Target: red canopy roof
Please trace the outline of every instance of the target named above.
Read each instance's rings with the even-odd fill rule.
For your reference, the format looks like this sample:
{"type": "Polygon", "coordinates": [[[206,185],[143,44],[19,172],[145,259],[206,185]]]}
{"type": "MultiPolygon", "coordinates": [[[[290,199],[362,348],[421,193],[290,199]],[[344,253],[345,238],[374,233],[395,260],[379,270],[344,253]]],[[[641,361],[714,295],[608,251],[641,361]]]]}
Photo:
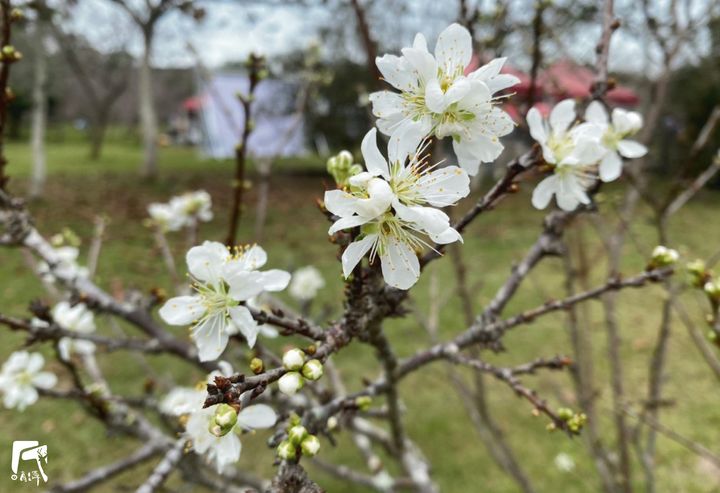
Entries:
{"type": "MultiPolygon", "coordinates": [[[[537,79],[534,99],[539,101],[544,100],[558,101],[566,98],[583,99],[589,97],[594,78],[593,72],[589,69],[568,60],[563,60],[555,63],[539,73],[537,79]]],[[[623,106],[636,106],[639,102],[639,97],[632,89],[622,86],[618,86],[607,93],[608,100],[612,103],[623,106]]],[[[511,66],[506,63],[500,72],[514,75],[520,79],[520,83],[510,89],[521,97],[527,97],[530,88],[531,80],[529,75],[511,66]]],[[[481,66],[477,55],[473,55],[471,62],[467,68],[466,74],[481,66]]]]}

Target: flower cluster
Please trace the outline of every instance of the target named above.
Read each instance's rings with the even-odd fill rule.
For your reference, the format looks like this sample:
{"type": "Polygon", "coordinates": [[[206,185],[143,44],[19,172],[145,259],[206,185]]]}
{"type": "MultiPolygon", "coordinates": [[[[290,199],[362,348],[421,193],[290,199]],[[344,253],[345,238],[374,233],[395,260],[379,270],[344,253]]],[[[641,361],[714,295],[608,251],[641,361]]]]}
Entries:
{"type": "Polygon", "coordinates": [[[348,189],[325,192],[325,208],[339,218],[328,231],[331,235],[341,230],[361,226],[361,235],[345,249],[342,258],[343,272],[346,278],[369,251],[371,262],[379,255],[384,279],[389,285],[402,289],[408,289],[417,282],[421,271],[416,252],[430,244],[422,237],[427,236],[436,243],[445,244],[461,240],[460,234],[450,226],[449,217],[438,208],[452,205],[469,194],[469,176],[464,170],[456,166],[439,167],[427,165],[420,157],[423,149],[406,140],[390,140],[387,160],[378,149],[375,129],[371,129],[363,139],[361,149],[367,170],[351,177],[348,189]]]}
{"type": "Polygon", "coordinates": [[[55,386],[57,378],[53,373],[41,371],[44,364],[44,357],[39,353],[30,353],[26,351],[18,351],[12,353],[0,371],[0,391],[4,395],[3,400],[4,406],[9,409],[15,408],[21,411],[38,401],[38,389],[49,389],[55,386]]]}
{"type": "Polygon", "coordinates": [[[179,196],[174,197],[167,203],[153,203],[148,206],[148,212],[154,224],[163,231],[177,231],[186,227],[194,227],[200,222],[207,222],[213,219],[211,195],[203,190],[193,192],[189,192],[179,196]]]}
{"type": "Polygon", "coordinates": [[[285,352],[283,356],[283,366],[287,371],[278,381],[278,386],[281,392],[289,396],[296,394],[304,385],[305,380],[315,381],[320,379],[323,374],[323,366],[320,360],[316,359],[307,359],[306,353],[296,347],[285,352]]]}
{"type": "Polygon", "coordinates": [[[260,329],[245,304],[249,300],[265,291],[279,291],[285,289],[290,280],[290,274],[281,270],[258,271],[267,261],[266,252],[257,245],[232,250],[217,242],[207,242],[192,248],[187,253],[186,259],[195,294],[170,298],[160,310],[160,316],[170,325],[192,325],[191,336],[197,346],[200,361],[216,360],[225,349],[230,336],[239,332],[245,337],[249,346],[253,347],[260,329]]]}
{"type": "MultiPolygon", "coordinates": [[[[244,431],[271,428],[278,418],[272,408],[262,403],[242,408],[239,412],[227,405],[216,406],[216,408],[202,408],[205,397],[205,383],[211,383],[220,372],[212,372],[205,381],[194,388],[179,387],[172,390],[161,403],[160,408],[165,415],[186,417],[182,421],[185,427],[184,436],[191,441],[193,451],[197,454],[205,457],[206,461],[214,466],[218,472],[222,472],[225,468],[239,460],[241,453],[241,442],[238,434],[244,431]]],[[[221,361],[222,375],[232,375],[232,369],[225,363],[221,361]]]]}
{"type": "Polygon", "coordinates": [[[300,454],[309,457],[313,457],[319,452],[321,444],[317,436],[310,434],[304,426],[300,422],[299,416],[293,414],[290,419],[289,426],[287,429],[287,438],[280,443],[277,448],[277,454],[280,459],[285,460],[295,460],[300,454]]]}
{"type": "Polygon", "coordinates": [[[498,138],[510,133],[514,127],[511,118],[496,105],[497,99],[494,94],[521,82],[514,75],[499,74],[506,59],[499,58],[467,74],[472,56],[472,39],[468,30],[458,24],[452,24],[439,35],[433,55],[428,51],[426,39],[421,33],[417,34],[412,47],[402,48],[402,56],[388,55],[377,58],[376,63],[385,80],[400,92],[382,91],[371,94],[370,99],[379,130],[393,139],[406,141],[409,147],[414,148],[429,134],[438,138],[452,137],[454,150],[460,165],[471,175],[477,174],[480,163],[494,161],[504,149],[498,138]]]}
{"type": "Polygon", "coordinates": [[[428,50],[426,40],[422,34],[417,35],[412,46],[403,48],[400,56],[386,54],[375,61],[385,80],[398,91],[378,91],[369,96],[378,130],[390,137],[387,160],[378,149],[375,129],[370,130],[363,140],[361,148],[366,171],[353,164],[352,154],[344,152],[327,163],[340,189],[325,194],[325,208],[339,218],[328,231],[331,235],[342,230],[360,227],[360,234],[345,250],[342,257],[343,274],[347,278],[367,253],[371,263],[378,256],[386,283],[398,289],[408,289],[417,282],[420,272],[418,253],[433,244],[446,244],[463,240],[451,225],[448,217],[440,208],[451,206],[469,194],[469,175],[477,174],[480,163],[494,161],[504,149],[499,138],[511,132],[514,124],[509,116],[498,107],[495,94],[518,83],[516,76],[500,73],[505,59],[496,59],[475,70],[471,70],[472,40],[468,29],[453,23],[440,34],[433,55],[428,50]],[[451,137],[459,166],[430,165],[424,156],[433,139],[451,137]]]}
{"type": "Polygon", "coordinates": [[[532,203],[537,209],[545,209],[554,195],[560,209],[573,212],[580,204],[590,204],[588,189],[600,180],[604,182],[615,181],[622,173],[622,157],[635,158],[643,156],[647,151],[641,144],[628,139],[642,127],[642,119],[639,114],[617,108],[613,110],[611,123],[603,105],[595,100],[589,105],[585,114],[585,122],[577,122],[575,102],[569,98],[555,105],[546,122],[537,109],[533,108],[528,112],[527,120],[531,136],[540,144],[544,161],[552,168],[552,174],[541,181],[533,192],[532,203]]]}

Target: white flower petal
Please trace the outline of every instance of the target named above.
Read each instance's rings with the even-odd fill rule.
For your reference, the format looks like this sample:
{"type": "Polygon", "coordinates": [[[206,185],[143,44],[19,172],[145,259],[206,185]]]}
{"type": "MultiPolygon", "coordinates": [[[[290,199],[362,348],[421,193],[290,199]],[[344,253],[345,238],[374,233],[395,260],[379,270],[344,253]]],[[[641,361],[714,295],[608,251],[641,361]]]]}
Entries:
{"type": "Polygon", "coordinates": [[[419,261],[415,252],[409,245],[395,238],[389,238],[386,244],[385,251],[381,253],[381,265],[384,281],[391,286],[400,289],[408,289],[416,283],[420,275],[420,270],[419,261]]]}
{"type": "MultiPolygon", "coordinates": [[[[356,208],[358,199],[346,191],[340,190],[331,190],[325,192],[324,199],[325,208],[331,213],[340,217],[351,216],[358,210],[356,208]]],[[[350,180],[352,185],[359,186],[358,180],[366,178],[369,180],[373,176],[369,173],[364,172],[351,178],[350,180]],[[353,181],[355,177],[359,177],[357,180],[353,181]]]]}
{"type": "Polygon", "coordinates": [[[430,236],[433,241],[438,244],[446,244],[453,243],[457,241],[463,241],[461,236],[453,227],[449,227],[441,233],[437,234],[431,234],[430,236]]]}
{"type": "Polygon", "coordinates": [[[456,23],[453,23],[440,33],[435,48],[435,56],[440,67],[446,74],[452,74],[458,70],[462,71],[470,62],[472,55],[472,39],[468,30],[464,27],[456,23]]]}
{"type": "Polygon", "coordinates": [[[365,163],[366,169],[375,176],[381,176],[387,179],[390,178],[388,166],[387,162],[380,152],[380,151],[377,145],[377,132],[375,128],[373,128],[364,137],[361,144],[361,150],[365,163]]]}
{"type": "Polygon", "coordinates": [[[575,101],[571,99],[565,99],[554,106],[549,117],[549,122],[554,134],[565,133],[576,118],[575,107],[575,101]]]}
{"type": "Polygon", "coordinates": [[[437,76],[437,63],[433,56],[426,50],[414,48],[404,48],[402,52],[409,65],[414,71],[414,76],[416,81],[419,79],[423,84],[437,76]]]}
{"type": "Polygon", "coordinates": [[[274,410],[269,406],[262,404],[257,404],[248,407],[241,410],[237,417],[237,425],[247,430],[271,428],[277,422],[277,416],[274,410]]]}
{"type": "Polygon", "coordinates": [[[599,173],[600,179],[604,182],[610,182],[616,180],[622,174],[622,160],[618,154],[614,151],[610,150],[606,154],[599,165],[599,173]]]}
{"type": "Polygon", "coordinates": [[[229,337],[226,327],[227,321],[224,313],[219,313],[210,317],[192,329],[191,337],[194,341],[198,349],[199,361],[211,361],[217,359],[225,349],[227,345],[229,337]]]}
{"type": "Polygon", "coordinates": [[[400,94],[388,91],[378,91],[370,94],[369,99],[372,104],[372,111],[375,116],[379,118],[387,118],[398,115],[402,115],[403,109],[403,100],[400,94]]]}
{"type": "Polygon", "coordinates": [[[427,83],[425,89],[425,102],[427,107],[434,113],[443,113],[447,106],[444,94],[437,78],[432,78],[427,83]]]}
{"type": "Polygon", "coordinates": [[[239,301],[247,300],[259,294],[264,290],[263,281],[263,273],[256,271],[248,271],[230,267],[223,274],[223,278],[229,287],[228,290],[228,295],[232,298],[239,301]]]}
{"type": "Polygon", "coordinates": [[[414,39],[413,44],[413,48],[428,51],[426,38],[425,37],[422,33],[417,33],[414,39]]]}
{"type": "Polygon", "coordinates": [[[588,106],[585,113],[585,121],[598,125],[605,126],[608,124],[608,115],[603,104],[597,100],[593,100],[588,106]]]}
{"type": "MultiPolygon", "coordinates": [[[[57,382],[57,378],[55,374],[48,372],[41,372],[32,377],[32,383],[35,387],[45,389],[49,389],[55,386],[57,382]]],[[[85,342],[90,342],[88,341],[82,341],[85,342]]]]}
{"type": "Polygon", "coordinates": [[[403,58],[391,54],[387,54],[376,58],[376,64],[383,77],[383,79],[398,89],[404,91],[408,91],[417,85],[417,79],[403,58]]]}
{"type": "Polygon", "coordinates": [[[446,92],[444,96],[445,101],[444,102],[446,106],[448,106],[460,100],[466,96],[470,91],[472,87],[470,81],[463,77],[458,77],[453,83],[446,92]]]}
{"type": "Polygon", "coordinates": [[[612,121],[615,131],[623,135],[631,135],[637,132],[643,126],[643,120],[641,115],[637,112],[627,111],[620,108],[615,108],[612,113],[612,121]]]}
{"type": "Polygon", "coordinates": [[[229,263],[239,263],[246,270],[257,270],[266,264],[267,260],[267,254],[263,248],[258,245],[254,245],[241,253],[243,254],[236,259],[232,259],[229,263]]]}
{"type": "Polygon", "coordinates": [[[427,174],[422,175],[417,182],[417,192],[431,205],[438,207],[443,207],[455,204],[459,200],[467,196],[471,190],[469,186],[470,180],[468,174],[465,170],[456,166],[449,166],[444,168],[435,170],[427,174]]]}
{"type": "Polygon", "coordinates": [[[238,436],[231,432],[221,437],[212,437],[216,440],[213,446],[213,455],[216,465],[216,469],[218,473],[222,473],[223,469],[239,460],[241,455],[242,445],[238,436]]]}
{"type": "Polygon", "coordinates": [[[222,266],[230,257],[230,253],[224,245],[218,242],[212,242],[206,241],[201,245],[193,247],[189,250],[186,256],[187,263],[190,274],[199,280],[214,284],[220,282],[220,274],[222,266]]]}
{"type": "Polygon", "coordinates": [[[627,158],[638,158],[644,156],[647,152],[647,148],[643,145],[635,141],[629,140],[621,140],[618,144],[618,152],[623,156],[627,158]]]}
{"type": "Polygon", "coordinates": [[[433,207],[413,206],[405,206],[398,199],[392,204],[398,217],[405,221],[411,223],[415,226],[428,234],[439,234],[445,231],[449,226],[449,217],[442,211],[433,207]]]}
{"type": "Polygon", "coordinates": [[[502,67],[507,59],[506,57],[500,57],[492,60],[486,64],[477,69],[468,75],[468,78],[475,80],[487,81],[491,79],[499,74],[502,67]]]}
{"type": "Polygon", "coordinates": [[[540,182],[533,191],[532,200],[532,205],[536,208],[541,210],[546,208],[550,202],[558,187],[556,175],[551,175],[540,182]]]}
{"type": "Polygon", "coordinates": [[[498,139],[491,139],[483,135],[477,135],[472,139],[463,139],[459,141],[453,140],[453,148],[460,164],[471,176],[477,173],[479,162],[492,162],[501,154],[504,148],[498,139]]]}
{"type": "Polygon", "coordinates": [[[25,369],[28,373],[35,373],[39,371],[44,365],[45,360],[43,356],[39,353],[31,353],[28,359],[27,358],[27,363],[25,369]]]}
{"type": "Polygon", "coordinates": [[[237,306],[229,309],[230,316],[233,324],[246,339],[249,347],[251,348],[255,345],[259,331],[259,327],[248,309],[243,306],[237,306]]]}
{"type": "Polygon", "coordinates": [[[202,304],[202,299],[197,296],[181,296],[168,299],[159,311],[160,317],[167,323],[171,325],[188,325],[199,319],[205,312],[205,308],[202,304]]]}
{"type": "Polygon", "coordinates": [[[351,228],[362,225],[373,219],[362,216],[348,216],[340,219],[333,223],[329,229],[328,234],[332,235],[339,231],[351,228]]]}
{"type": "Polygon", "coordinates": [[[363,257],[371,248],[378,238],[376,234],[371,234],[360,240],[355,241],[348,246],[343,253],[342,260],[343,273],[345,278],[349,277],[353,270],[363,257]]]}
{"type": "Polygon", "coordinates": [[[265,291],[280,291],[286,288],[290,281],[291,275],[285,271],[277,269],[273,269],[261,272],[261,284],[265,291]]]}
{"type": "Polygon", "coordinates": [[[527,121],[530,134],[534,140],[541,144],[546,144],[548,137],[544,122],[539,110],[533,107],[527,112],[527,121]]]}

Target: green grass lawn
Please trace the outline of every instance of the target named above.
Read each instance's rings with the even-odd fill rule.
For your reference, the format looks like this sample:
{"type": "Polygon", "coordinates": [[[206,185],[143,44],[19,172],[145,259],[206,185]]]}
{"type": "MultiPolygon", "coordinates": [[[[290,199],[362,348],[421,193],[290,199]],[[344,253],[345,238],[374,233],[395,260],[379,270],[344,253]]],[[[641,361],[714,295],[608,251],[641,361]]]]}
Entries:
{"type": "MultiPolygon", "coordinates": [[[[149,290],[155,287],[173,288],[149,232],[142,224],[147,204],[187,190],[203,188],[212,193],[216,218],[200,230],[202,239],[223,239],[225,231],[231,178],[231,163],[200,160],[194,150],[170,148],[161,150],[161,177],[153,183],[141,182],[136,172],[141,150],[125,143],[109,143],[100,162],[88,161],[85,146],[68,142],[49,144],[49,177],[46,197],[29,204],[41,232],[49,236],[68,226],[84,240],[82,254],[86,254],[96,214],[107,215],[109,223],[98,270],[98,283],[120,297],[129,289],[149,290]]],[[[435,363],[405,380],[401,387],[407,430],[432,462],[434,478],[445,492],[513,492],[518,489],[502,474],[485,450],[446,377],[446,367],[435,363]]],[[[327,241],[327,224],[314,203],[324,190],[323,177],[280,174],[273,176],[266,240],[261,244],[269,252],[269,267],[292,270],[311,263],[322,271],[328,283],[315,303],[314,313],[328,320],[340,314],[342,282],[336,247],[327,241]]],[[[140,446],[133,439],[107,435],[103,427],[85,414],[77,403],[44,400],[22,413],[3,410],[0,425],[0,460],[7,474],[0,475],[0,491],[21,491],[8,479],[11,441],[28,438],[49,444],[48,476],[55,482],[79,477],[87,469],[111,462],[140,446]]],[[[502,384],[487,380],[491,410],[517,452],[518,458],[539,491],[588,492],[600,490],[584,441],[545,431],[546,420],[531,416],[531,408],[502,384]],[[553,458],[562,451],[572,455],[578,467],[572,473],[562,473],[553,466],[553,458]]],[[[538,234],[543,213],[531,209],[527,188],[475,222],[466,233],[463,254],[471,268],[469,273],[476,310],[480,310],[538,234]]],[[[714,450],[720,440],[719,387],[680,323],[673,320],[665,394],[672,404],[661,417],[665,426],[714,450]]],[[[630,405],[645,398],[648,365],[656,336],[662,290],[654,287],[621,293],[622,348],[630,405]]],[[[115,393],[140,396],[147,378],[155,380],[162,393],[173,378],[181,385],[191,385],[203,375],[167,357],[138,358],[132,354],[118,353],[99,357],[115,393]]],[[[710,256],[720,244],[719,193],[703,192],[674,219],[670,231],[675,244],[689,258],[710,256]]],[[[658,492],[708,492],[720,489],[720,473],[674,442],[660,436],[658,446],[658,492]]],[[[562,313],[515,329],[505,339],[506,352],[484,356],[500,366],[518,364],[540,356],[571,353],[562,313]]],[[[49,300],[40,283],[30,275],[22,255],[15,250],[0,250],[0,312],[24,317],[28,303],[37,297],[49,300]]],[[[590,334],[597,364],[599,425],[606,442],[614,442],[607,371],[605,330],[599,302],[588,302],[590,325],[581,328],[590,334]]],[[[561,262],[550,258],[532,273],[506,311],[508,315],[564,294],[561,262]]],[[[360,388],[362,380],[380,375],[370,347],[356,343],[333,358],[346,374],[349,388],[360,388]]],[[[628,276],[641,270],[657,240],[644,214],[632,226],[622,270],[628,276]]],[[[401,357],[410,355],[430,340],[412,316],[387,322],[384,328],[401,357]]],[[[575,405],[570,377],[564,373],[544,373],[523,379],[556,406],[575,405]]],[[[430,278],[435,278],[441,294],[453,289],[452,263],[446,258],[432,264],[412,293],[412,303],[424,312],[431,302],[430,278]]],[[[270,473],[273,452],[264,447],[267,432],[243,438],[244,452],[238,467],[270,473]]],[[[30,162],[26,144],[8,145],[12,192],[23,194],[30,162]]],[[[578,222],[593,269],[591,277],[600,284],[605,269],[597,232],[587,219],[578,222]]],[[[463,319],[458,301],[452,298],[440,315],[441,338],[449,338],[463,330],[463,319]]],[[[351,447],[334,448],[323,438],[322,456],[328,460],[343,460],[362,468],[359,454],[351,447]]],[[[144,478],[151,465],[126,473],[97,491],[115,491],[122,485],[135,486],[144,478]]],[[[351,487],[315,470],[314,477],[331,492],[360,492],[364,489],[351,487]]],[[[255,192],[251,188],[240,238],[252,241],[255,192]]],[[[0,361],[23,344],[21,335],[2,331],[0,361]]],[[[605,192],[601,206],[607,218],[614,219],[621,187],[605,192]]],[[[179,267],[183,267],[184,237],[170,237],[179,267]]],[[[97,319],[100,332],[113,334],[106,318],[97,319]]],[[[702,306],[687,298],[698,320],[702,317],[702,306]]],[[[53,364],[63,386],[69,384],[62,368],[53,364]]],[[[294,162],[285,161],[281,171],[294,170],[294,162]]],[[[169,328],[184,338],[185,329],[169,328]]],[[[637,461],[634,466],[638,482],[641,475],[637,461]]]]}

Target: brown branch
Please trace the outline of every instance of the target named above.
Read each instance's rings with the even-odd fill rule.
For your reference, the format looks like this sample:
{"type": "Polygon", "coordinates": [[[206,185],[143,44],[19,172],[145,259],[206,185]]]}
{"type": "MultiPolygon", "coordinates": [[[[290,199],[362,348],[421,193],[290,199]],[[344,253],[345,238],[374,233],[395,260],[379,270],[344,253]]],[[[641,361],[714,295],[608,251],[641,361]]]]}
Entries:
{"type": "MultiPolygon", "coordinates": [[[[11,93],[8,84],[11,64],[17,60],[14,55],[3,55],[0,65],[0,190],[5,189],[9,179],[5,169],[7,165],[7,159],[5,155],[4,142],[5,131],[7,123],[7,117],[8,105],[11,99],[11,93]]],[[[13,21],[12,16],[12,6],[10,0],[0,0],[0,15],[1,19],[0,32],[0,49],[11,45],[11,26],[13,21]]]]}
{"type": "Polygon", "coordinates": [[[248,59],[249,81],[249,88],[247,94],[238,96],[243,107],[244,125],[239,144],[235,148],[235,174],[233,184],[233,199],[229,224],[229,230],[225,244],[231,247],[236,245],[239,225],[242,213],[243,192],[245,187],[245,173],[247,154],[248,140],[254,126],[254,122],[252,118],[252,106],[255,89],[262,77],[261,73],[264,69],[264,58],[252,53],[248,59]]]}

